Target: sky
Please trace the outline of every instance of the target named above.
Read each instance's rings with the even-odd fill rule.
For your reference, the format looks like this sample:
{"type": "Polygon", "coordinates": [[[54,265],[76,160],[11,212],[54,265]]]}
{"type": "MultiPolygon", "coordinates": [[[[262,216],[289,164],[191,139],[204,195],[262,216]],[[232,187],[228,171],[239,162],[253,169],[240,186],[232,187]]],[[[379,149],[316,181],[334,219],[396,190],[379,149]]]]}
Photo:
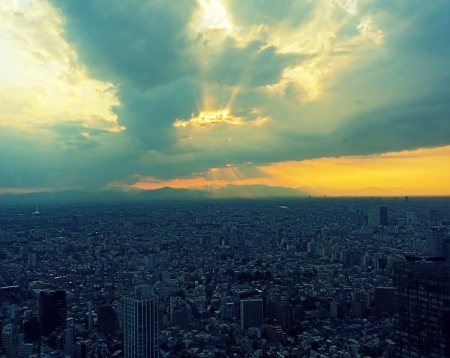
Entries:
{"type": "Polygon", "coordinates": [[[294,188],[313,195],[450,195],[450,66],[450,2],[445,0],[163,0],[1,0],[0,8],[0,193],[20,193],[73,190],[147,190],[168,187],[215,191],[228,185],[255,185],[294,188]]]}

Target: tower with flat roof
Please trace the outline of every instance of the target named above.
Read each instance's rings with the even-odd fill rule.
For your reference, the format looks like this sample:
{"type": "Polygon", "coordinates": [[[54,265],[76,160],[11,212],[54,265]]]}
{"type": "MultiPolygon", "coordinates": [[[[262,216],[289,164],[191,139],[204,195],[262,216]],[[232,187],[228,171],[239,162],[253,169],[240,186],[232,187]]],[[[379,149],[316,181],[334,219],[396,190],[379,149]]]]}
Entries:
{"type": "Polygon", "coordinates": [[[240,301],[240,317],[241,325],[242,329],[246,330],[251,327],[255,327],[258,328],[262,327],[263,323],[263,298],[253,298],[251,299],[244,299],[240,301]]]}
{"type": "Polygon", "coordinates": [[[40,334],[43,336],[47,336],[56,330],[66,328],[67,313],[66,298],[66,292],[63,290],[41,290],[39,297],[39,312],[40,334]]]}
{"type": "Polygon", "coordinates": [[[149,285],[140,285],[134,287],[134,294],[124,298],[124,354],[124,358],[157,358],[159,355],[159,335],[158,312],[158,298],[151,293],[151,289],[149,285]]]}

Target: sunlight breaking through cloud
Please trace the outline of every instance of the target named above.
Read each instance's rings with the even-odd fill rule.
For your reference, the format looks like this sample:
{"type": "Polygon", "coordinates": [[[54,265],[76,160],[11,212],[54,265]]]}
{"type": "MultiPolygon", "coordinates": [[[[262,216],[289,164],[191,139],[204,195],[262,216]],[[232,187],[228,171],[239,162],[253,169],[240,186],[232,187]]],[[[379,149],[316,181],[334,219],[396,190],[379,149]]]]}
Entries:
{"type": "Polygon", "coordinates": [[[201,111],[198,116],[192,116],[192,118],[188,120],[182,121],[184,120],[177,119],[174,124],[175,127],[185,127],[189,126],[194,127],[199,127],[223,123],[234,125],[239,125],[243,124],[242,119],[238,117],[231,115],[229,109],[222,109],[215,111],[201,111]]]}

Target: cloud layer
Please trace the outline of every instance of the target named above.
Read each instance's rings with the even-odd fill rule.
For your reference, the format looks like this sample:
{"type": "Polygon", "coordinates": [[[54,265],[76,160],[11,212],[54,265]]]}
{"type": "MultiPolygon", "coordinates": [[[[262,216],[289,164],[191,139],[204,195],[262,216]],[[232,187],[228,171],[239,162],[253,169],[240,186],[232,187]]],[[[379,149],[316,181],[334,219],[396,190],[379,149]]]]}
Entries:
{"type": "Polygon", "coordinates": [[[213,168],[245,168],[249,183],[281,184],[260,168],[276,167],[287,162],[326,157],[352,157],[450,145],[450,101],[448,55],[450,26],[445,19],[450,7],[445,0],[396,2],[346,0],[288,1],[189,0],[185,1],[167,0],[125,2],[117,0],[70,1],[42,0],[5,0],[0,6],[0,49],[4,55],[0,60],[0,102],[2,106],[0,117],[0,188],[90,188],[126,187],[142,183],[182,183],[187,177],[210,182],[213,168]]]}

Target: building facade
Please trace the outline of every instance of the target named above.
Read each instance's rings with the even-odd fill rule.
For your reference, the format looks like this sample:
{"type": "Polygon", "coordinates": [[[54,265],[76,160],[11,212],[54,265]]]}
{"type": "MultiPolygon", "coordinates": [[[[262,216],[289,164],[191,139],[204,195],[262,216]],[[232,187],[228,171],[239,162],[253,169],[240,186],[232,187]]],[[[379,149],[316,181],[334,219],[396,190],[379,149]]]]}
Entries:
{"type": "Polygon", "coordinates": [[[427,230],[426,235],[426,248],[427,254],[432,255],[438,256],[443,255],[443,247],[445,236],[445,227],[432,227],[427,230]]]}
{"type": "Polygon", "coordinates": [[[40,334],[43,336],[47,336],[56,330],[66,328],[67,313],[66,298],[66,292],[63,290],[41,290],[39,297],[39,314],[40,334]]]}
{"type": "Polygon", "coordinates": [[[158,301],[157,297],[151,294],[150,286],[146,285],[135,286],[133,295],[124,298],[124,358],[157,358],[159,355],[159,340],[158,301]]]}
{"type": "Polygon", "coordinates": [[[240,314],[241,328],[245,330],[251,327],[258,327],[256,328],[262,327],[263,323],[263,299],[258,298],[254,299],[244,299],[240,301],[240,314]]]}
{"type": "Polygon", "coordinates": [[[396,357],[450,357],[450,264],[443,261],[427,261],[416,258],[409,258],[410,261],[394,262],[395,314],[396,357]]]}

